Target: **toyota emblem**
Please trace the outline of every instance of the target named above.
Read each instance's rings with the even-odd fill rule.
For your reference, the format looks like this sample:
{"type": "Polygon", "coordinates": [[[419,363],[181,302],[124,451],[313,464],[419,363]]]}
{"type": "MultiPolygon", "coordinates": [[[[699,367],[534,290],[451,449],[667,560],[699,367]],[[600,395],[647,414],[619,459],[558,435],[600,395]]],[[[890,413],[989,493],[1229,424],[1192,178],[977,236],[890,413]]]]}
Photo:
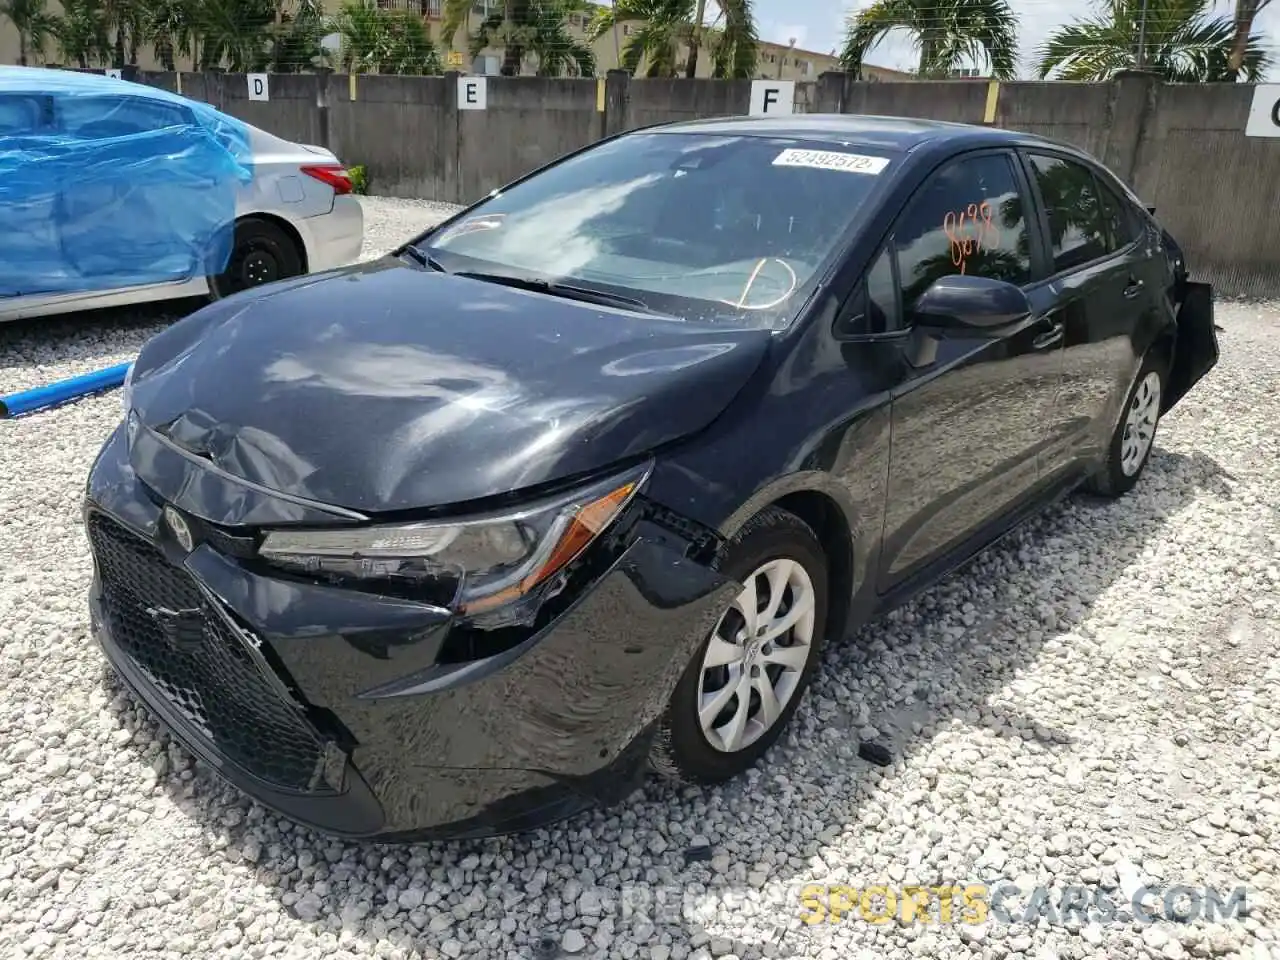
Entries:
{"type": "Polygon", "coordinates": [[[188,525],[181,515],[171,507],[164,507],[164,514],[165,519],[177,542],[185,552],[191,552],[194,547],[194,541],[192,533],[188,525]]]}

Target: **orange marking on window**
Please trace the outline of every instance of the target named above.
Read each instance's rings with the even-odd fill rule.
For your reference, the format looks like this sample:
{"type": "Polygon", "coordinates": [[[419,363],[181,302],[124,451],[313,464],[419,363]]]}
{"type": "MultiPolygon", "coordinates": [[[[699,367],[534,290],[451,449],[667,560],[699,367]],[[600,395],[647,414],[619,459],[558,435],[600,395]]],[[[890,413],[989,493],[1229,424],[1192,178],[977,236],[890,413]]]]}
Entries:
{"type": "Polygon", "coordinates": [[[993,213],[990,203],[985,200],[977,203],[970,203],[961,209],[947,211],[943,219],[943,229],[948,239],[951,262],[961,274],[965,274],[968,260],[973,254],[1000,247],[1001,241],[1000,230],[992,223],[993,213]]]}

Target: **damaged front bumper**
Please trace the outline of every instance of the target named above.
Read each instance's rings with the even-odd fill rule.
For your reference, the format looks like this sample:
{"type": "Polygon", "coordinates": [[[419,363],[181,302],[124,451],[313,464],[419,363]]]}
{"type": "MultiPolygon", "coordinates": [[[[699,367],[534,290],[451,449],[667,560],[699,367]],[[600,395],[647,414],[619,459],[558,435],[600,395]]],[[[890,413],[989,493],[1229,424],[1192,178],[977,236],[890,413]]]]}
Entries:
{"type": "MultiPolygon", "coordinates": [[[[105,446],[90,476],[84,515],[96,566],[90,601],[95,635],[120,677],[191,751],[246,793],[292,820],[333,835],[390,840],[477,837],[525,830],[627,796],[643,778],[652,730],[683,670],[737,585],[686,555],[683,540],[648,516],[640,499],[630,536],[595,578],[550,622],[499,652],[472,660],[437,661],[458,621],[451,610],[271,573],[207,538],[184,551],[161,521],[165,500],[135,476],[122,428],[105,446]]],[[[212,494],[205,503],[246,505],[263,493],[222,488],[230,480],[207,476],[184,489],[212,494]]],[[[199,515],[190,501],[171,504],[212,525],[223,518],[199,515]]]]}

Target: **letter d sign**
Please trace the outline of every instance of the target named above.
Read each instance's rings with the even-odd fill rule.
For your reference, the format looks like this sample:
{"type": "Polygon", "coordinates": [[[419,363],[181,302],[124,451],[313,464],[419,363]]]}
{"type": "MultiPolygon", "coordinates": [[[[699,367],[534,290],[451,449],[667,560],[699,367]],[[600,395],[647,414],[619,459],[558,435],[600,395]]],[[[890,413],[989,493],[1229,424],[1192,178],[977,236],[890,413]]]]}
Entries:
{"type": "Polygon", "coordinates": [[[267,74],[247,74],[248,92],[248,98],[252,101],[269,101],[269,78],[267,74]]]}
{"type": "Polygon", "coordinates": [[[794,81],[752,80],[750,96],[749,114],[753,116],[772,115],[789,115],[793,113],[794,90],[794,81]]]}

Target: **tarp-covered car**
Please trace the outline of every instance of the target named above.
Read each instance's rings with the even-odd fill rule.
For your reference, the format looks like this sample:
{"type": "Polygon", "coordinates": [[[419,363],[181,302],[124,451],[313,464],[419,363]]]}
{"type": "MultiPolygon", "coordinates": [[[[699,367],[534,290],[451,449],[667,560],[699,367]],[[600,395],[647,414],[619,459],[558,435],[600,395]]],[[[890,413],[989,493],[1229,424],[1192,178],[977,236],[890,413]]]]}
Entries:
{"type": "Polygon", "coordinates": [[[346,172],[330,150],[283,141],[206,105],[160,89],[99,75],[37,68],[0,67],[0,320],[202,294],[224,296],[250,286],[343,265],[359,257],[364,219],[346,172]]]}

